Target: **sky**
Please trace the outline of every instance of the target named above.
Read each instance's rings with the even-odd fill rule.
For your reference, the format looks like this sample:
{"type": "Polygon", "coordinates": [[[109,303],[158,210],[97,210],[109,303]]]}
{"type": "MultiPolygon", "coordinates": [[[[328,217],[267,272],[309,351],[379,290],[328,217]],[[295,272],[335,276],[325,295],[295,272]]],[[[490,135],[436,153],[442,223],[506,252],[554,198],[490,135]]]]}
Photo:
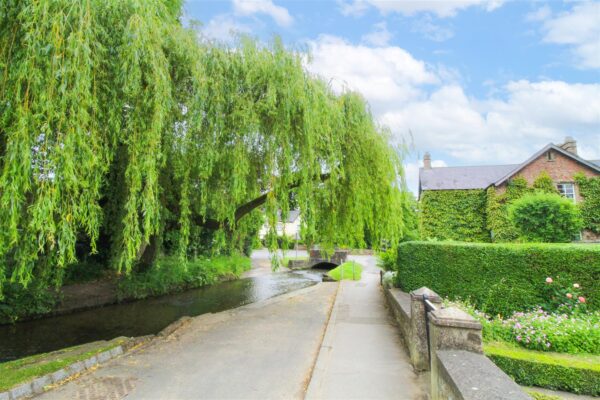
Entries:
{"type": "Polygon", "coordinates": [[[200,21],[199,35],[231,44],[236,33],[248,34],[266,43],[278,35],[289,48],[310,52],[311,61],[306,68],[330,82],[334,90],[357,90],[366,98],[377,121],[390,129],[396,143],[409,143],[410,153],[405,160],[406,177],[410,189],[415,193],[418,186],[418,171],[424,152],[430,152],[434,166],[486,165],[521,163],[549,142],[560,144],[567,135],[577,139],[579,155],[587,159],[600,159],[600,2],[474,0],[454,1],[450,0],[392,1],[368,0],[293,1],[275,0],[185,0],[183,21],[200,21]]]}

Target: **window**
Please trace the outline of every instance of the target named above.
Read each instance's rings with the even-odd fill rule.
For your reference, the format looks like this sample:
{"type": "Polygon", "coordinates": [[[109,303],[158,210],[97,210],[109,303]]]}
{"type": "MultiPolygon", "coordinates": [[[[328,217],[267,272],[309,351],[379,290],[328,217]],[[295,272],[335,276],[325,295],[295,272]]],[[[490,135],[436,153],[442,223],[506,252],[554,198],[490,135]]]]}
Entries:
{"type": "Polygon", "coordinates": [[[550,151],[547,151],[546,156],[547,161],[554,161],[555,159],[555,157],[554,152],[550,151]]]}
{"type": "Polygon", "coordinates": [[[559,183],[558,185],[557,183],[557,188],[561,195],[566,198],[571,199],[574,203],[575,201],[575,188],[573,183],[559,183]]]}

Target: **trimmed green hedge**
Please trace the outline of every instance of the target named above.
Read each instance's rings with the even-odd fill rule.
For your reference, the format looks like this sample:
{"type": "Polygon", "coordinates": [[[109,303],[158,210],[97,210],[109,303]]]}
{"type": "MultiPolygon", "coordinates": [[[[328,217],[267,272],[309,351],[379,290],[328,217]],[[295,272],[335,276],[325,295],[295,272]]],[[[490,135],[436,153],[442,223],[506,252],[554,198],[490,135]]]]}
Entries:
{"type": "Polygon", "coordinates": [[[524,311],[544,303],[545,280],[547,276],[555,277],[560,276],[560,281],[579,283],[587,299],[589,310],[600,309],[600,245],[566,244],[498,244],[447,242],[406,242],[398,246],[398,253],[396,285],[405,291],[410,291],[425,285],[444,297],[467,300],[476,308],[491,315],[499,314],[507,316],[516,311],[524,311]]]}
{"type": "Polygon", "coordinates": [[[421,194],[419,219],[422,238],[435,238],[443,240],[460,240],[478,242],[490,242],[490,234],[486,226],[485,216],[486,212],[487,196],[485,190],[440,190],[436,191],[425,191],[421,194]]]}
{"type": "Polygon", "coordinates": [[[556,390],[562,390],[575,393],[596,396],[600,395],[600,356],[577,356],[552,353],[545,353],[517,348],[497,343],[484,345],[485,353],[497,366],[514,379],[519,384],[527,386],[536,386],[556,390]]]}

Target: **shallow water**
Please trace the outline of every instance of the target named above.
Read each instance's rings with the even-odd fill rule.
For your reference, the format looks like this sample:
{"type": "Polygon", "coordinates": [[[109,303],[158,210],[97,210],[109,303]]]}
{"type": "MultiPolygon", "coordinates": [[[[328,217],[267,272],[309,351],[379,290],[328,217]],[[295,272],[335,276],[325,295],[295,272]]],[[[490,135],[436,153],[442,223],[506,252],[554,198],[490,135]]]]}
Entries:
{"type": "Polygon", "coordinates": [[[227,310],[313,285],[321,281],[322,271],[312,270],[283,272],[225,282],[207,287],[155,298],[97,308],[65,315],[23,322],[13,325],[0,326],[0,362],[11,360],[99,340],[108,340],[121,336],[133,337],[157,333],[171,323],[184,316],[193,316],[227,310]]]}

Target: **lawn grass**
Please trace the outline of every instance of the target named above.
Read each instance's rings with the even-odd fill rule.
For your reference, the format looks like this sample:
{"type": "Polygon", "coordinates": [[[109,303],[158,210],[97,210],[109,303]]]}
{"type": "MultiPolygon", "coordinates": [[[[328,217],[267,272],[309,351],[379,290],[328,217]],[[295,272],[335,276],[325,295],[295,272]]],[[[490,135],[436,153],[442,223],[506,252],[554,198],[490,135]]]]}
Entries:
{"type": "Polygon", "coordinates": [[[485,354],[501,369],[519,384],[524,386],[545,388],[553,390],[560,390],[573,393],[600,396],[600,355],[589,355],[543,352],[524,349],[505,343],[488,343],[483,346],[485,354]]]}
{"type": "Polygon", "coordinates": [[[342,278],[346,280],[355,280],[357,281],[361,279],[362,269],[358,263],[351,261],[344,263],[328,272],[328,276],[332,278],[337,281],[341,280],[342,278]]]}
{"type": "Polygon", "coordinates": [[[0,364],[0,392],[5,391],[38,377],[57,371],[70,365],[76,362],[85,360],[95,355],[116,347],[123,343],[125,339],[120,339],[105,343],[100,346],[83,352],[77,351],[90,345],[84,345],[76,346],[54,352],[41,354],[3,363],[0,364]]]}
{"type": "Polygon", "coordinates": [[[505,342],[484,343],[484,353],[508,357],[513,359],[561,366],[565,367],[585,369],[600,372],[600,356],[595,355],[573,354],[548,352],[544,352],[524,349],[505,342]]]}

